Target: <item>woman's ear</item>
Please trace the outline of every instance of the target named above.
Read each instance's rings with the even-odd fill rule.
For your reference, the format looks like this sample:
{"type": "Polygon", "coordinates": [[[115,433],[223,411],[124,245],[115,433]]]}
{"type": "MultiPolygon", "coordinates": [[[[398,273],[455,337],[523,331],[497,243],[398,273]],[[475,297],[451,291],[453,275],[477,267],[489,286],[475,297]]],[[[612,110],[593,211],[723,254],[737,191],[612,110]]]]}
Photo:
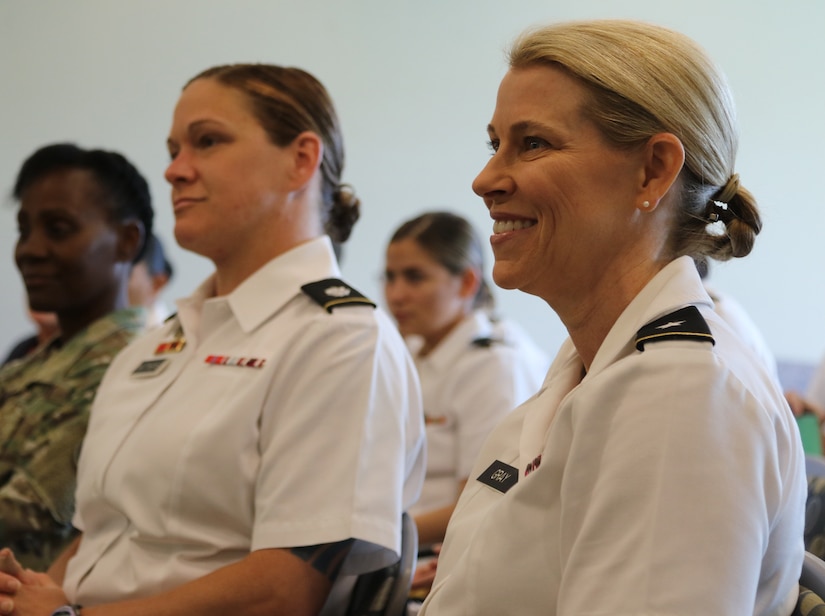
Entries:
{"type": "Polygon", "coordinates": [[[474,268],[468,266],[461,275],[461,282],[459,290],[459,294],[462,299],[473,299],[476,295],[481,284],[481,273],[474,268]]]}
{"type": "Polygon", "coordinates": [[[659,202],[667,193],[678,177],[684,165],[685,156],[683,144],[676,136],[670,133],[658,133],[650,138],[644,148],[644,167],[640,189],[640,203],[648,204],[642,208],[651,211],[656,208],[659,202]]]}
{"type": "Polygon", "coordinates": [[[295,138],[289,147],[293,156],[293,167],[290,174],[291,190],[299,190],[310,181],[319,167],[323,157],[323,144],[319,136],[310,131],[304,131],[295,138]]]}
{"type": "Polygon", "coordinates": [[[136,257],[144,241],[145,235],[145,231],[143,223],[135,219],[132,219],[119,223],[118,230],[117,259],[121,262],[132,263],[136,257]]]}
{"type": "Polygon", "coordinates": [[[155,293],[159,293],[164,287],[166,287],[169,281],[169,277],[165,272],[161,272],[151,276],[151,284],[152,288],[155,293]]]}

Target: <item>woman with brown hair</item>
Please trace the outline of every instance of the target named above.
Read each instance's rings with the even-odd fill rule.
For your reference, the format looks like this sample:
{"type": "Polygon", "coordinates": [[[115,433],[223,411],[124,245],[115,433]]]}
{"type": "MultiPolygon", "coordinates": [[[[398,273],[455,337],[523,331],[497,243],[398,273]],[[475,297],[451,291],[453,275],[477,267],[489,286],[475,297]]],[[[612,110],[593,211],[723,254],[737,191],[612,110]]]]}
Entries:
{"type": "Polygon", "coordinates": [[[495,312],[495,300],[485,272],[484,254],[481,241],[468,220],[451,212],[435,211],[425,213],[404,222],[393,234],[386,249],[384,287],[387,305],[412,353],[421,382],[427,438],[427,472],[420,499],[410,510],[416,521],[420,544],[425,545],[443,541],[449,517],[487,434],[501,418],[538,391],[549,366],[548,358],[516,324],[501,319],[495,312]]]}
{"type": "Polygon", "coordinates": [[[386,566],[399,557],[401,513],[416,499],[423,474],[423,425],[415,369],[391,320],[341,279],[331,242],[346,241],[360,206],[351,189],[341,184],[343,145],[333,105],[321,83],[303,70],[266,65],[231,65],[209,69],[188,82],[178,102],[167,142],[171,160],[165,176],[171,186],[177,243],[213,261],[216,271],[188,298],[178,302],[178,316],[128,349],[112,366],[97,397],[80,462],[76,524],[84,533],[37,587],[26,583],[10,599],[20,616],[58,614],[104,614],[313,614],[342,611],[348,576],[386,566]]]}

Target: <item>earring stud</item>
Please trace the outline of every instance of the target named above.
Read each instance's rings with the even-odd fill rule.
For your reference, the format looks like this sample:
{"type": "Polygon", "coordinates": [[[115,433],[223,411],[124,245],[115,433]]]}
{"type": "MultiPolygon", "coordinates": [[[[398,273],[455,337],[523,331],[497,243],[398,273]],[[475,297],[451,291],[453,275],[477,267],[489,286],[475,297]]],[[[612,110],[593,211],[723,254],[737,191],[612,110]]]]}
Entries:
{"type": "Polygon", "coordinates": [[[642,203],[642,208],[645,209],[649,209],[650,207],[650,202],[646,200],[642,203]]]}

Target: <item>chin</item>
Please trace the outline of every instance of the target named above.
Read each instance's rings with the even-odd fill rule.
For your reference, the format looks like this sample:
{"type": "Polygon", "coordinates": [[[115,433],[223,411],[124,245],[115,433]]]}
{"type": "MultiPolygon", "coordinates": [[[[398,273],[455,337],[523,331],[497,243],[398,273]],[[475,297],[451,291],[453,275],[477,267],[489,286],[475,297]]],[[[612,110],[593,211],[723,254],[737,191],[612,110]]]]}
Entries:
{"type": "Polygon", "coordinates": [[[198,248],[203,241],[203,234],[196,231],[196,230],[177,224],[174,229],[174,236],[177,244],[183,249],[197,254],[201,254],[198,248]]]}
{"type": "Polygon", "coordinates": [[[416,335],[418,334],[409,327],[399,326],[399,332],[403,338],[416,335]]]}
{"type": "Polygon", "coordinates": [[[499,287],[506,290],[519,289],[519,278],[513,270],[513,269],[503,264],[497,263],[493,266],[492,275],[494,283],[499,287]]]}
{"type": "Polygon", "coordinates": [[[57,302],[49,298],[42,298],[29,296],[28,303],[29,309],[36,312],[56,312],[59,306],[57,302]]]}

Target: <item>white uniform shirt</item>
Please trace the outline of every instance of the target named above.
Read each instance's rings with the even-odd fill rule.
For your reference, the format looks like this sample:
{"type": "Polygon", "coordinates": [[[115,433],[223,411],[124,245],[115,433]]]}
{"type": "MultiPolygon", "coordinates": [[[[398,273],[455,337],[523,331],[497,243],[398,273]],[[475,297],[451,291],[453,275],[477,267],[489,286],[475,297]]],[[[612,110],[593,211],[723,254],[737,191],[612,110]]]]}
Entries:
{"type": "Polygon", "coordinates": [[[683,256],[667,266],[636,297],[612,327],[583,380],[581,360],[569,340],[564,344],[538,394],[504,419],[489,438],[450,522],[433,589],[423,607],[422,616],[547,615],[788,615],[794,607],[803,553],[803,528],[806,491],[804,460],[796,424],[775,382],[730,329],[713,311],[691,259],[683,256]],[[642,353],[634,347],[636,332],[646,324],[689,304],[697,305],[709,326],[716,343],[687,340],[649,342],[642,353]],[[494,479],[518,482],[503,494],[474,478],[494,475],[496,460],[505,464],[494,479]]]}
{"type": "Polygon", "coordinates": [[[424,473],[423,420],[415,368],[393,323],[383,312],[367,305],[341,306],[329,313],[299,289],[304,283],[340,276],[328,238],[322,238],[302,245],[268,263],[226,297],[213,297],[213,280],[207,280],[192,297],[178,302],[178,318],[140,339],[117,356],[98,391],[79,465],[75,525],[85,532],[78,552],[69,563],[63,587],[73,602],[91,605],[154,594],[200,577],[260,549],[294,547],[357,539],[341,573],[357,573],[389,564],[400,549],[400,513],[417,499],[424,473]],[[177,340],[179,324],[187,342],[179,353],[155,354],[158,345],[177,340]],[[162,369],[136,374],[143,361],[167,360],[162,369]]]}
{"type": "Polygon", "coordinates": [[[411,346],[421,382],[427,437],[427,470],[420,500],[410,511],[414,515],[453,504],[458,496],[458,484],[468,477],[486,437],[500,419],[536,392],[543,381],[549,366],[549,359],[526,336],[512,328],[493,323],[483,311],[474,311],[460,323],[425,357],[417,357],[415,342],[411,346]]]}

